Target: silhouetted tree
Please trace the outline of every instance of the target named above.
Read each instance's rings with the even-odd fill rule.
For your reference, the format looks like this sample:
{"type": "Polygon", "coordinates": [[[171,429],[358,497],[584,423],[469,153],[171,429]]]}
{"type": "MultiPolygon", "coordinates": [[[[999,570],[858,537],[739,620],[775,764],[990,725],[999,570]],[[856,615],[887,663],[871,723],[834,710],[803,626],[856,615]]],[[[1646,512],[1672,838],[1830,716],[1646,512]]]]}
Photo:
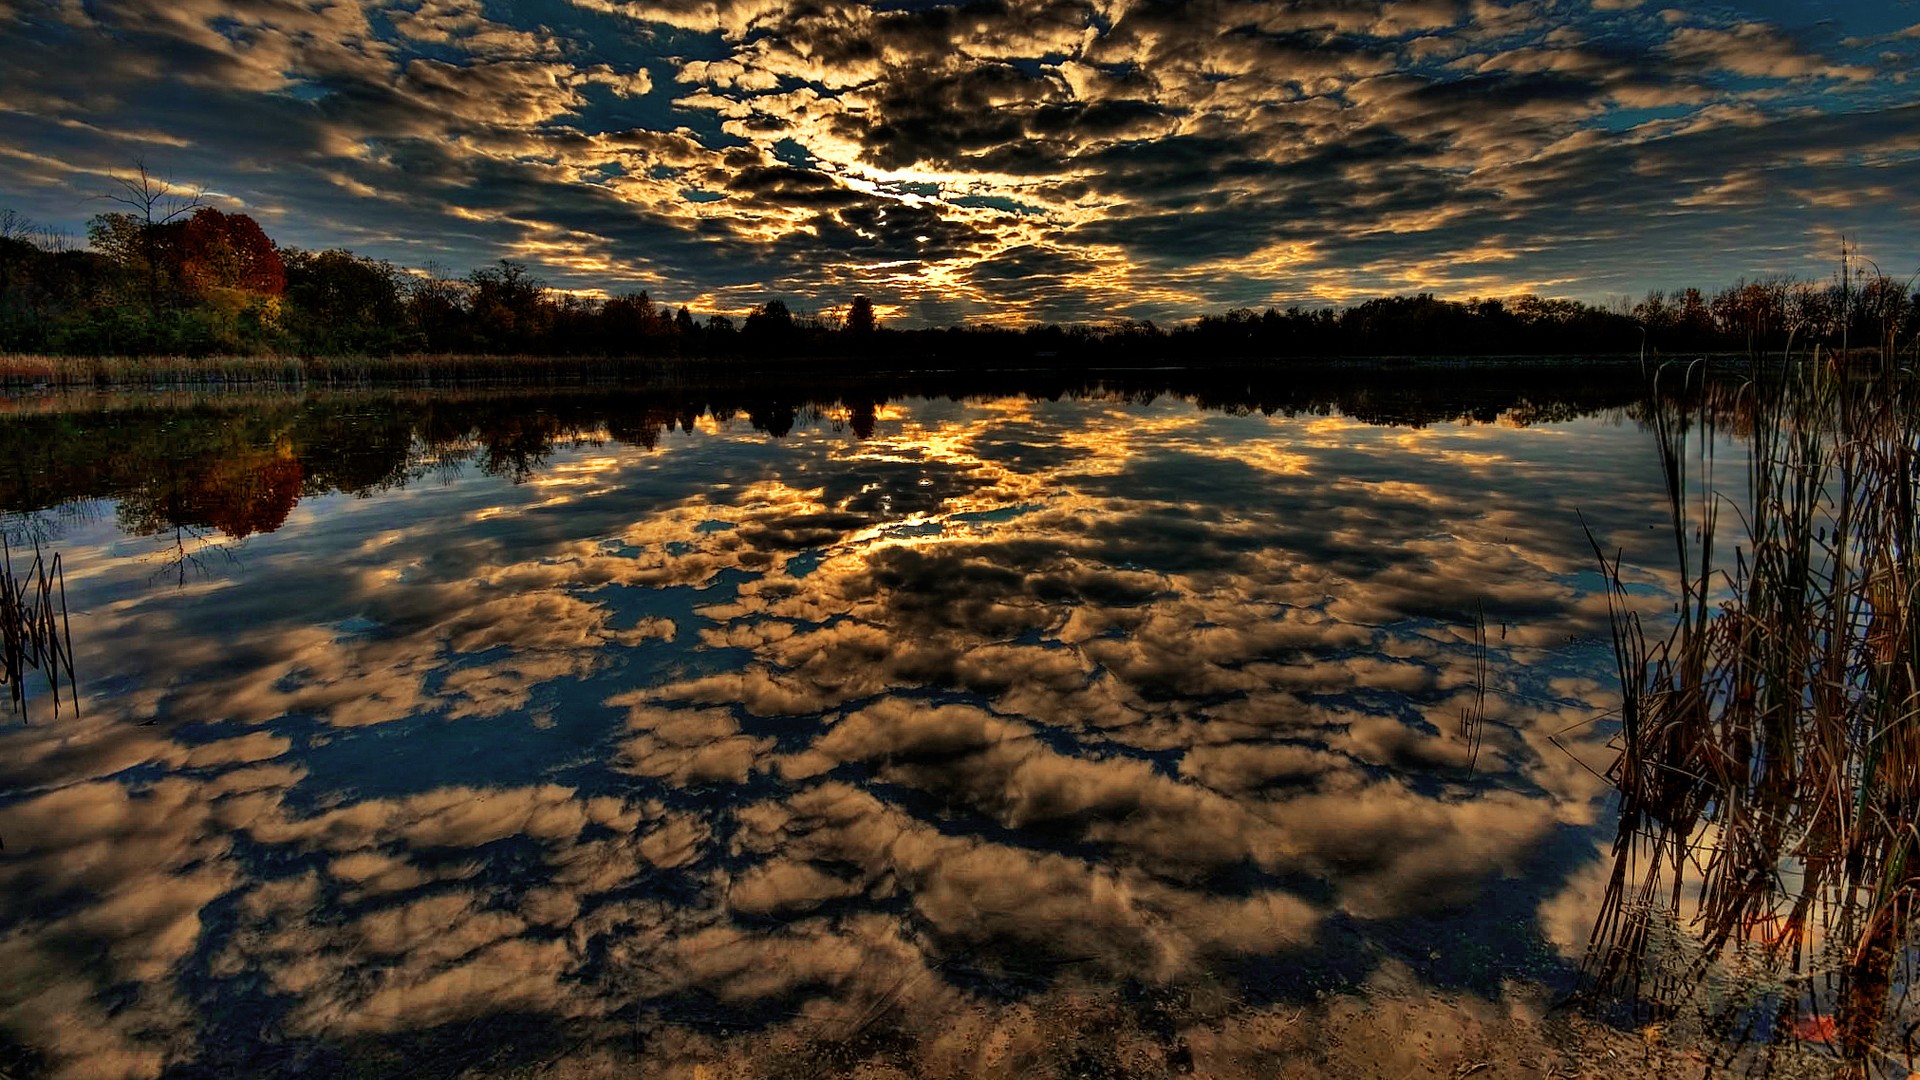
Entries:
{"type": "Polygon", "coordinates": [[[783,300],[773,299],[751,311],[746,318],[743,332],[749,335],[787,335],[793,327],[793,317],[783,300]]]}
{"type": "Polygon", "coordinates": [[[0,208],[0,242],[13,241],[31,244],[31,238],[38,228],[28,217],[11,208],[0,208]]]}
{"type": "Polygon", "coordinates": [[[401,272],[390,263],[358,257],[345,250],[330,250],[314,253],[291,249],[281,249],[286,285],[282,323],[305,351],[325,353],[378,353],[421,343],[409,323],[403,297],[401,272]]]}
{"type": "Polygon", "coordinates": [[[1914,297],[1909,294],[1907,285],[1881,274],[1860,277],[1855,283],[1850,305],[1853,322],[1849,329],[1849,340],[1852,345],[1893,348],[1903,329],[1912,323],[1914,297]]]}
{"type": "Polygon", "coordinates": [[[857,295],[851,300],[845,320],[844,331],[853,336],[869,336],[877,330],[878,324],[871,301],[865,295],[857,295]]]}
{"type": "Polygon", "coordinates": [[[774,299],[754,309],[747,315],[741,330],[741,340],[746,349],[757,355],[774,355],[788,351],[795,338],[795,321],[784,300],[774,299]]]}
{"type": "Polygon", "coordinates": [[[452,352],[472,348],[472,327],[468,315],[469,288],[466,283],[447,279],[433,271],[411,279],[406,290],[406,304],[411,320],[423,338],[427,349],[440,352],[452,352]]]}
{"type": "Polygon", "coordinates": [[[670,353],[675,350],[676,323],[668,308],[656,306],[645,290],[608,300],[602,309],[609,342],[608,353],[616,355],[645,355],[670,353]]]}
{"type": "Polygon", "coordinates": [[[502,259],[497,266],[474,270],[467,279],[470,288],[469,313],[478,346],[484,351],[508,352],[536,350],[553,322],[554,308],[544,283],[532,277],[524,264],[502,259]]]}
{"type": "Polygon", "coordinates": [[[1678,346],[1684,348],[1700,348],[1713,339],[1715,328],[1707,300],[1700,289],[1691,287],[1683,290],[1679,297],[1674,328],[1679,338],[1678,346]]]}
{"type": "Polygon", "coordinates": [[[1920,306],[1908,283],[1854,267],[1830,282],[1744,281],[1710,295],[1696,288],[1648,293],[1640,303],[1597,307],[1569,299],[1534,296],[1445,300],[1430,294],[1381,297],[1346,307],[1237,308],[1171,327],[1127,319],[1075,326],[883,328],[865,295],[826,315],[797,315],[779,298],[753,308],[740,328],[724,314],[697,321],[688,308],[658,307],[645,291],[601,300],[551,292],[521,264],[504,260],[455,280],[438,271],[417,274],[342,251],[304,252],[276,247],[252,218],[204,206],[142,172],[112,197],[131,209],[96,216],[88,227],[92,251],[61,251],[18,213],[0,212],[0,349],[97,353],[273,349],[377,353],[409,349],[558,355],[879,356],[885,351],[910,363],[1023,356],[1061,366],[1157,364],[1169,359],[1262,361],[1347,355],[1583,354],[1604,352],[1779,349],[1791,339],[1797,346],[1911,342],[1920,332],[1920,306]]]}

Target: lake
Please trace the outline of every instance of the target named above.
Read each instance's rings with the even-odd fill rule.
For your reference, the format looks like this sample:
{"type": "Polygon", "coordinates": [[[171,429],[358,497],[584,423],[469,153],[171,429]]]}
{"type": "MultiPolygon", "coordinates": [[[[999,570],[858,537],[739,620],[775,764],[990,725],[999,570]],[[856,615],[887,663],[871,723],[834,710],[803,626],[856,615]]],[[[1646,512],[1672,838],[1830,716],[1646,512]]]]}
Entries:
{"type": "Polygon", "coordinates": [[[1186,375],[944,377],[799,388],[24,396],[4,403],[0,503],[15,558],[35,540],[63,558],[80,705],[55,708],[42,683],[0,731],[0,1066],[49,1076],[526,1074],[582,1056],[642,1062],[648,1075],[794,1074],[858,1060],[931,1076],[953,1062],[1011,1060],[1055,1022],[1082,1033],[1087,1053],[1144,1053],[1177,1073],[1305,1008],[1382,984],[1484,1002],[1571,986],[1612,834],[1605,770],[1614,688],[1606,593],[1587,530],[1655,597],[1671,547],[1658,459],[1621,380],[1529,371],[1421,370],[1365,381],[1186,375]]]}

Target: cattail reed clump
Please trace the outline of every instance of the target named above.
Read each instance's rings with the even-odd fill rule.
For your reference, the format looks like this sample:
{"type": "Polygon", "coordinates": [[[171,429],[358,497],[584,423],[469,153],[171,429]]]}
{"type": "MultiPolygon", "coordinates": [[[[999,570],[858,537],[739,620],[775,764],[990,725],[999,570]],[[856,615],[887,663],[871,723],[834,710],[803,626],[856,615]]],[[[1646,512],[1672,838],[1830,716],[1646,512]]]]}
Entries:
{"type": "Polygon", "coordinates": [[[1898,368],[1887,348],[1870,367],[1820,354],[1776,364],[1733,388],[1709,389],[1690,371],[1683,393],[1655,393],[1649,408],[1666,480],[1679,572],[1679,594],[1671,625],[1655,629],[1630,608],[1617,556],[1609,563],[1616,658],[1623,692],[1622,725],[1610,778],[1619,791],[1621,816],[1612,871],[1589,946],[1588,967],[1597,984],[1654,1010],[1702,1007],[1700,988],[1736,966],[1763,992],[1714,996],[1708,1019],[1733,1041],[1763,1044],[1747,1058],[1767,1065],[1790,1040],[1822,1042],[1855,1074],[1913,1068],[1912,1032],[1893,1018],[1906,1010],[1920,897],[1920,641],[1913,627],[1920,566],[1915,532],[1920,438],[1913,371],[1898,368]],[[1716,434],[1745,443],[1745,484],[1721,488],[1711,474],[1716,434]],[[1682,963],[1656,962],[1663,927],[1680,927],[1694,940],[1682,963]]]}

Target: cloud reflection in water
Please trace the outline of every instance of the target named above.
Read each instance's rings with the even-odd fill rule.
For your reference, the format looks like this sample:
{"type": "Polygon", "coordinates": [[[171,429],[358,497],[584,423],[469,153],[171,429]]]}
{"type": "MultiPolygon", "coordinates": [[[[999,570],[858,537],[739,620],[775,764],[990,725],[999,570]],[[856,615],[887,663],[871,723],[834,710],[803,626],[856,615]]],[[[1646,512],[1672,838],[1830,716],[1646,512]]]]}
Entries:
{"type": "Polygon", "coordinates": [[[496,1034],[573,1024],[591,1040],[651,1030],[658,1054],[687,1023],[853,1025],[883,1009],[907,1030],[933,1031],[977,994],[1042,987],[1061,974],[1153,984],[1241,975],[1262,993],[1289,993],[1399,954],[1396,925],[1467,927],[1507,958],[1552,955],[1533,914],[1590,853],[1600,783],[1549,737],[1602,708],[1604,612],[1576,508],[1632,541],[1660,510],[1638,431],[1593,420],[1531,428],[1458,422],[1405,430],[1344,419],[1201,413],[1185,402],[991,400],[883,405],[867,438],[804,417],[783,440],[711,419],[643,445],[596,437],[548,449],[530,469],[405,485],[366,498],[312,494],[205,581],[162,588],[105,521],[76,527],[61,542],[75,579],[80,664],[97,690],[82,721],[6,732],[0,817],[5,1021],[12,1036],[64,1076],[154,1076],[170,1063],[268,1070],[493,1016],[496,1034]],[[1472,691],[1474,610],[1484,610],[1495,660],[1486,741],[1472,775],[1457,719],[1472,691]],[[1491,888],[1523,899],[1463,916],[1491,888]]]}

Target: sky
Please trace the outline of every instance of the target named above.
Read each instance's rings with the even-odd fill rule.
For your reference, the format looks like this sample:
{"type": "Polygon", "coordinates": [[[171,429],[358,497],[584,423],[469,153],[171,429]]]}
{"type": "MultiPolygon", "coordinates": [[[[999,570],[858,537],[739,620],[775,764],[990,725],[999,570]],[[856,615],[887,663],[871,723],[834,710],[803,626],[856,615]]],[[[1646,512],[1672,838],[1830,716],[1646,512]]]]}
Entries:
{"type": "Polygon", "coordinates": [[[1656,288],[1724,285],[1741,276],[1831,274],[1845,237],[1897,277],[1920,269],[1920,0],[1766,0],[1669,8],[1653,0],[1279,0],[1128,0],[846,4],[723,0],[0,0],[0,206],[77,236],[136,162],[224,210],[249,213],[282,245],[337,248],[457,275],[501,257],[524,262],[552,286],[606,295],[638,290],[700,312],[736,311],[778,296],[799,310],[826,309],[862,293],[898,325],[1183,317],[1240,306],[1343,303],[1392,292],[1491,297],[1533,292],[1603,303],[1656,288]]]}

